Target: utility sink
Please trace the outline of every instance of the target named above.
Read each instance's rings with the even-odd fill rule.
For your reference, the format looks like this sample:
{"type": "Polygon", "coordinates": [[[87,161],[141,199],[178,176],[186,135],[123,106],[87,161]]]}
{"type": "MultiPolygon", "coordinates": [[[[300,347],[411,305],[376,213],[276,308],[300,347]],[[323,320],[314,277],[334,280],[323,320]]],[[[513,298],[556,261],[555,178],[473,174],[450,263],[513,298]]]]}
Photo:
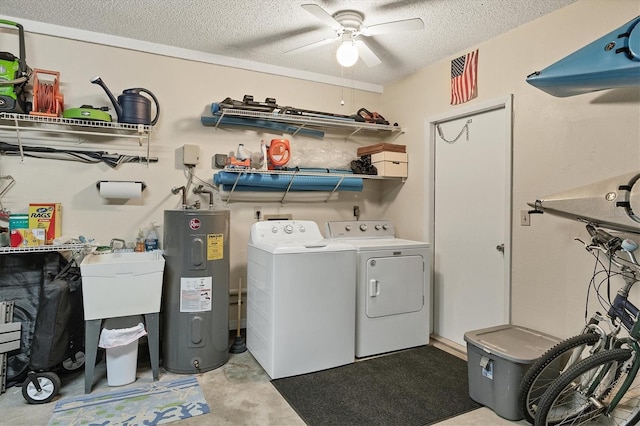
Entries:
{"type": "Polygon", "coordinates": [[[159,312],[162,292],[163,273],[165,261],[160,250],[148,252],[110,252],[104,253],[94,252],[85,256],[80,266],[82,278],[82,285],[84,312],[85,320],[100,319],[159,312]]]}

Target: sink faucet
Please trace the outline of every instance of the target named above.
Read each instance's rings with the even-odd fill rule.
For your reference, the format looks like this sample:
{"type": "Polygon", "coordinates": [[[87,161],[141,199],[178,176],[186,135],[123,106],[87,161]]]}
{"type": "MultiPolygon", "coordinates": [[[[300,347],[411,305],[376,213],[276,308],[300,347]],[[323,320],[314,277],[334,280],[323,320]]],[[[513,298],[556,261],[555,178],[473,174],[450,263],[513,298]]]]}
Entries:
{"type": "Polygon", "coordinates": [[[114,242],[120,242],[121,244],[121,245],[120,249],[124,249],[126,248],[126,244],[125,240],[118,238],[112,238],[110,242],[110,247],[112,251],[114,248],[114,242]]]}

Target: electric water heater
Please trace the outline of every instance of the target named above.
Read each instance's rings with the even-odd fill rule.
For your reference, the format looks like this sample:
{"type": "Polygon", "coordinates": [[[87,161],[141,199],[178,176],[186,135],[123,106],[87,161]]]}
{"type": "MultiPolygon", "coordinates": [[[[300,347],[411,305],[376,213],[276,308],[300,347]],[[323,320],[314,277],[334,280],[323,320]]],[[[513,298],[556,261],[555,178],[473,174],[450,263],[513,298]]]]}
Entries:
{"type": "Polygon", "coordinates": [[[165,268],[162,309],[162,351],[164,368],[170,372],[188,374],[208,371],[224,365],[228,359],[229,331],[229,240],[230,212],[226,210],[165,210],[164,215],[164,244],[165,268]]]}

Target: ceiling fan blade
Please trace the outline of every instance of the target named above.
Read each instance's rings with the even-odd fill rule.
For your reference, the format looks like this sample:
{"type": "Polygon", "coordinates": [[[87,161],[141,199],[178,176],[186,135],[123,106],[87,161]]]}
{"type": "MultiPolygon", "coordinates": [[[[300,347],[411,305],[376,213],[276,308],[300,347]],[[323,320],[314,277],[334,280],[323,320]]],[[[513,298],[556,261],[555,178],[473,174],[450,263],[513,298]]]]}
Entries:
{"type": "Polygon", "coordinates": [[[355,44],[358,50],[359,56],[368,67],[372,67],[377,65],[381,63],[381,61],[369,47],[361,40],[355,40],[355,44]]]}
{"type": "Polygon", "coordinates": [[[397,21],[380,24],[362,28],[361,33],[366,36],[385,34],[395,32],[419,30],[424,29],[424,22],[419,18],[410,19],[397,21]]]}
{"type": "Polygon", "coordinates": [[[324,45],[332,43],[339,40],[339,38],[329,38],[331,39],[326,39],[322,40],[306,45],[296,48],[286,52],[283,53],[286,54],[284,55],[301,53],[306,51],[320,47],[324,45]]]}
{"type": "Polygon", "coordinates": [[[315,4],[304,4],[300,6],[321,21],[336,31],[340,31],[342,29],[342,25],[333,18],[332,16],[319,6],[315,4]]]}

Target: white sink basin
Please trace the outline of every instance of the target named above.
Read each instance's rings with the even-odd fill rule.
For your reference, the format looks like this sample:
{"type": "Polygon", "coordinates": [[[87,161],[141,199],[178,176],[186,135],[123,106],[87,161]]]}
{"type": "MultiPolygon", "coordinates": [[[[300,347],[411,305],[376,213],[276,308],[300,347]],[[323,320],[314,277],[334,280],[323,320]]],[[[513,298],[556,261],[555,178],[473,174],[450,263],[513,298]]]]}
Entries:
{"type": "Polygon", "coordinates": [[[150,252],[92,253],[84,258],[80,266],[81,270],[84,312],[85,320],[98,319],[159,312],[162,292],[163,271],[165,261],[160,250],[150,252]]]}

